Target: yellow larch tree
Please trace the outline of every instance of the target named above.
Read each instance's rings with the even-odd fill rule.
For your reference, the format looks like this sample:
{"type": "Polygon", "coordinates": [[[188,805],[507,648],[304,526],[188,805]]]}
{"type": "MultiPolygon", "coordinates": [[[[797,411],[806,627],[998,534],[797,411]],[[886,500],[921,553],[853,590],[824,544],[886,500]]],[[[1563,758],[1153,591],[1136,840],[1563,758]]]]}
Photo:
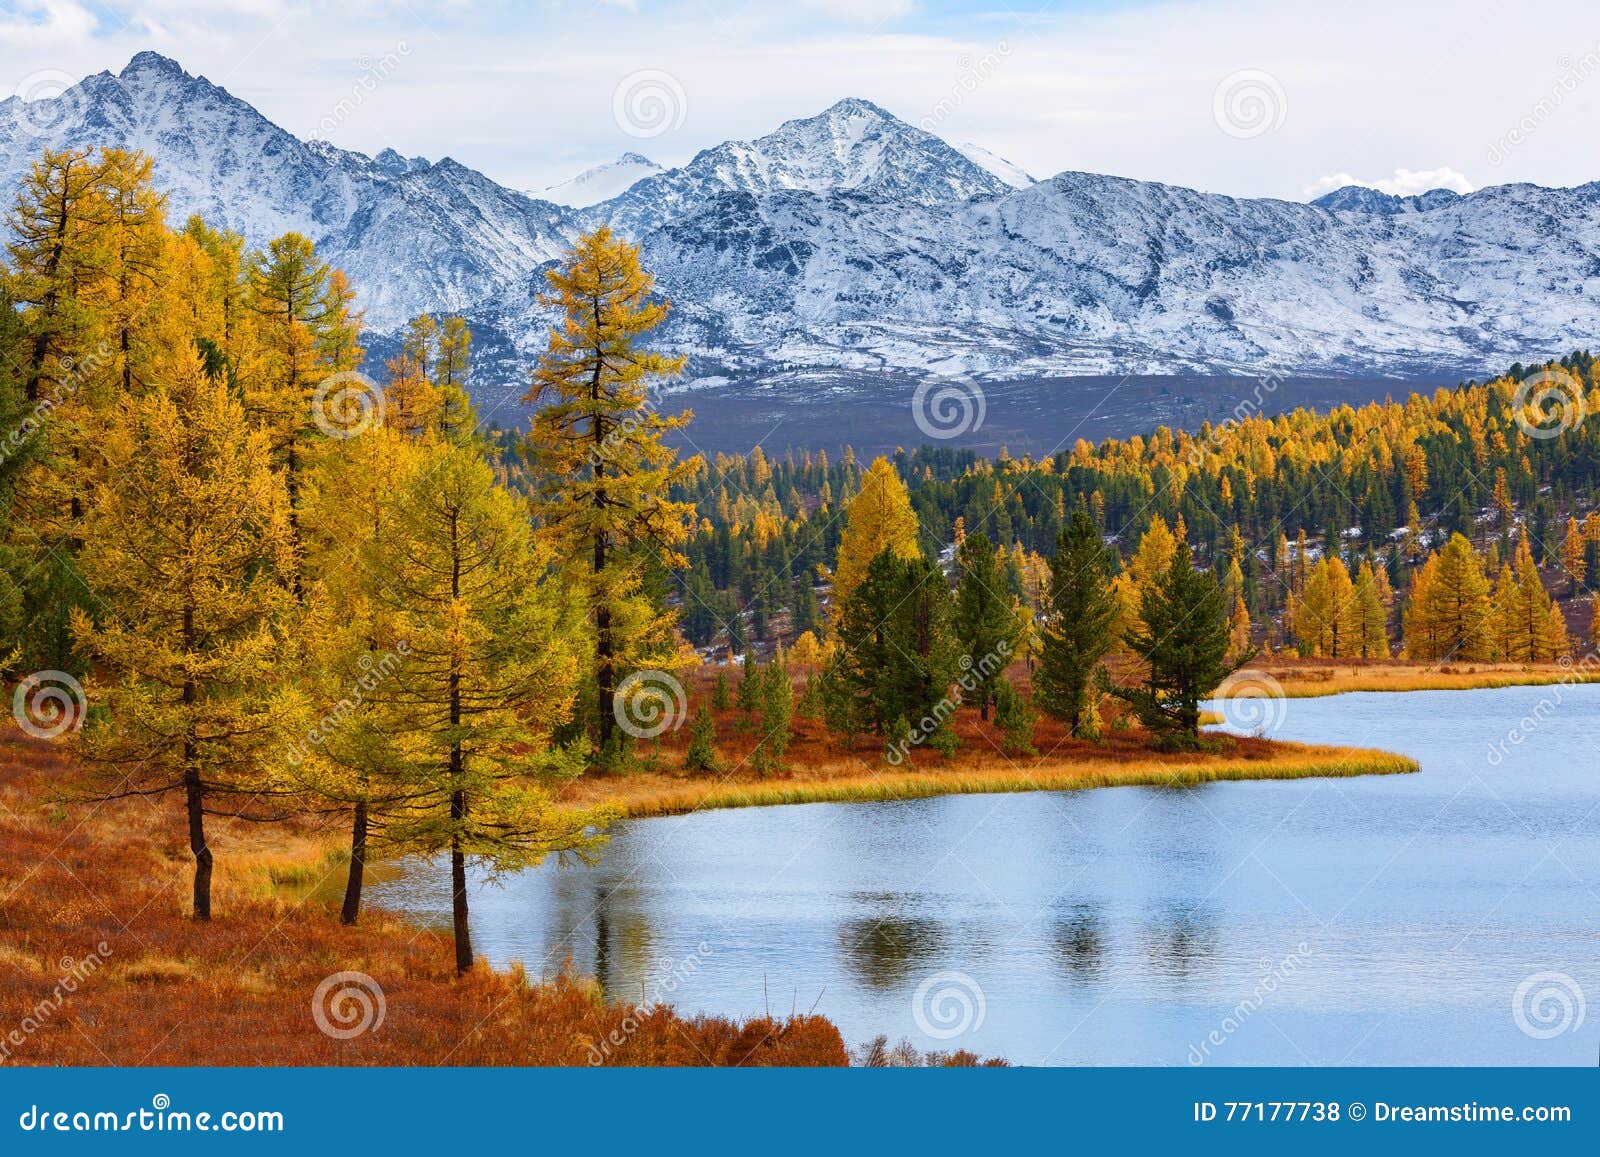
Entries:
{"type": "Polygon", "coordinates": [[[474,860],[491,873],[527,867],[553,852],[570,851],[586,857],[600,843],[614,811],[557,805],[552,784],[581,770],[582,763],[552,744],[552,733],[570,718],[586,659],[580,656],[581,593],[556,580],[554,548],[536,538],[525,502],[500,486],[477,448],[434,437],[395,482],[394,508],[383,557],[388,577],[376,587],[375,600],[404,654],[374,693],[404,752],[405,807],[386,816],[385,839],[397,852],[449,853],[457,970],[467,972],[474,960],[468,921],[467,865],[474,860]]]}
{"type": "Polygon", "coordinates": [[[649,596],[642,583],[646,566],[682,566],[679,549],[694,526],[694,505],[672,500],[669,490],[701,468],[699,458],[680,460],[663,436],[688,424],[690,411],[667,417],[658,412],[650,389],[682,371],[684,359],[645,349],[638,343],[667,319],[670,304],[655,293],[653,276],[640,266],[638,249],[603,228],[579,238],[560,266],[547,272],[549,292],[540,300],[561,316],[534,370],[526,401],[537,405],[525,452],[534,473],[535,512],[543,537],[587,602],[591,631],[589,678],[594,697],[590,715],[603,761],[615,761],[622,734],[615,718],[614,692],[621,677],[641,667],[671,665],[676,654],[672,615],[649,596]]]}
{"type": "Polygon", "coordinates": [[[873,559],[886,549],[906,561],[921,558],[918,519],[912,507],[909,492],[888,458],[880,457],[873,461],[861,479],[858,491],[848,502],[845,509],[846,525],[840,541],[832,598],[834,607],[843,606],[862,582],[873,559]]]}
{"type": "Polygon", "coordinates": [[[194,861],[193,916],[210,919],[213,860],[205,819],[216,814],[268,819],[285,786],[278,772],[282,715],[276,708],[274,670],[284,647],[280,632],[287,595],[279,576],[290,560],[286,492],[270,465],[267,438],[252,427],[225,383],[206,373],[193,348],[171,379],[109,413],[100,446],[104,465],[83,524],[82,566],[95,600],[96,614],[75,610],[73,632],[105,677],[97,699],[106,714],[92,716],[82,732],[83,750],[102,775],[103,797],[180,795],[194,861]]]}

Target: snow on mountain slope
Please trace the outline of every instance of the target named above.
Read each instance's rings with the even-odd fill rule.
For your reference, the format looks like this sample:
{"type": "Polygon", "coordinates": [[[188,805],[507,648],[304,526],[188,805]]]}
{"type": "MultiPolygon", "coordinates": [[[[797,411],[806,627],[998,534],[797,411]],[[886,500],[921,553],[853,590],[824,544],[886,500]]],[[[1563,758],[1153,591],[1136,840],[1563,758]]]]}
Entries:
{"type": "Polygon", "coordinates": [[[644,178],[663,172],[663,168],[638,153],[628,152],[614,162],[593,167],[563,182],[545,189],[541,195],[543,199],[573,208],[585,208],[616,197],[644,178]]]}
{"type": "Polygon", "coordinates": [[[1012,162],[972,142],[957,142],[952,146],[974,164],[1015,189],[1024,189],[1036,183],[1036,179],[1012,162]]]}
{"type": "Polygon", "coordinates": [[[156,158],[156,182],[169,195],[169,216],[180,222],[192,213],[241,232],[255,244],[292,229],[310,236],[329,260],[347,270],[359,287],[369,325],[394,327],[423,310],[464,308],[562,252],[562,208],[515,193],[448,159],[434,165],[385,150],[377,159],[298,139],[209,81],[188,75],[177,63],[154,53],[141,53],[119,74],[92,75],[42,110],[23,105],[16,96],[0,103],[0,182],[9,189],[43,148],[122,146],[140,149],[156,158]]]}
{"type": "Polygon", "coordinates": [[[536,302],[544,270],[576,232],[607,222],[635,241],[675,307],[665,335],[703,376],[942,370],[1017,379],[1080,373],[1279,372],[1362,375],[1480,373],[1513,360],[1535,361],[1592,343],[1600,325],[1600,183],[1562,190],[1519,185],[1400,198],[1365,189],[1341,189],[1312,204],[1226,197],[1155,183],[1070,172],[1034,184],[990,154],[952,146],[865,101],[848,100],[752,141],[726,142],[592,205],[571,209],[513,192],[450,159],[434,163],[385,150],[374,157],[298,140],[222,90],[154,54],[140,54],[119,76],[92,75],[51,109],[0,101],[0,180],[14,182],[43,145],[126,145],[152,152],[175,218],[197,211],[260,242],[288,228],[305,232],[355,279],[371,326],[390,330],[421,310],[463,310],[511,362],[539,345],[549,319],[536,302]]]}
{"type": "Polygon", "coordinates": [[[979,196],[1001,196],[1011,188],[934,135],[904,123],[868,101],[847,98],[815,117],[787,122],[771,134],[752,142],[730,141],[699,153],[686,165],[640,181],[618,197],[580,215],[586,223],[605,222],[624,232],[640,235],[671,220],[694,213],[729,191],[763,197],[791,192],[824,195],[851,193],[914,205],[948,204],[979,196]]]}

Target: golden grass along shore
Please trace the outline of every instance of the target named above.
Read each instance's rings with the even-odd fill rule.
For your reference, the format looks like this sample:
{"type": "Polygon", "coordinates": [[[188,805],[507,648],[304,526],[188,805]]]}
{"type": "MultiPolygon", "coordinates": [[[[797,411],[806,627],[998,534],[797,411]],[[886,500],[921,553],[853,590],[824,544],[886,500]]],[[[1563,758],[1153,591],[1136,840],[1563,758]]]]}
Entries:
{"type": "Polygon", "coordinates": [[[1343,662],[1310,660],[1257,663],[1237,673],[1235,681],[1265,675],[1277,682],[1286,698],[1314,698],[1353,692],[1389,692],[1486,689],[1600,682],[1600,663],[1577,662],[1538,664],[1459,663],[1432,665],[1392,661],[1343,662]]]}
{"type": "Polygon", "coordinates": [[[568,793],[577,802],[590,803],[602,798],[620,806],[628,817],[663,816],[715,809],[825,802],[874,802],[962,794],[1058,791],[1134,785],[1182,787],[1229,780],[1286,779],[1408,773],[1419,770],[1414,759],[1380,750],[1301,745],[1249,738],[1229,739],[1219,752],[1161,754],[1114,739],[1101,748],[1075,743],[1072,751],[1047,757],[1009,758],[994,753],[960,754],[949,764],[874,768],[864,759],[837,759],[810,767],[794,761],[787,773],[762,780],[743,774],[726,776],[654,771],[596,781],[581,781],[568,793]]]}

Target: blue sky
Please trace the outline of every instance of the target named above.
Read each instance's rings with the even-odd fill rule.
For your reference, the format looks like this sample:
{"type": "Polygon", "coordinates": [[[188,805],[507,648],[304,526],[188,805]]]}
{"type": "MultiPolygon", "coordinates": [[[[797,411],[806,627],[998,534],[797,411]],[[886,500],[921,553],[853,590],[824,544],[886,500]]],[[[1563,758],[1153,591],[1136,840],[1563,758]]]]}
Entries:
{"type": "Polygon", "coordinates": [[[356,0],[337,5],[269,0],[0,0],[0,95],[49,83],[38,79],[120,68],[140,48],[160,50],[253,103],[290,130],[372,153],[385,146],[434,158],[449,154],[510,185],[537,190],[629,149],[673,165],[726,138],[755,136],[849,96],[862,96],[951,140],[976,142],[1040,175],[1080,168],[1228,193],[1303,198],[1349,179],[1409,192],[1440,183],[1463,189],[1517,180],[1573,185],[1600,177],[1592,136],[1600,109],[1600,21],[1590,0],[1529,0],[1511,16],[1502,2],[1406,5],[1389,0],[1188,0],[1112,3],[934,0],[553,0],[533,4],[356,0]]]}

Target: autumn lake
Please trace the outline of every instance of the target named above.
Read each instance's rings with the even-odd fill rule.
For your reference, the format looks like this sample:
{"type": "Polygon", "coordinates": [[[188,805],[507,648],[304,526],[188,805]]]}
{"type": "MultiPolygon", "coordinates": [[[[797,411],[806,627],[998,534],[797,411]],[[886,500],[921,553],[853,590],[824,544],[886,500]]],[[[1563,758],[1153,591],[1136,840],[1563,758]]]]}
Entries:
{"type": "MultiPolygon", "coordinates": [[[[853,1046],[883,1032],[923,1050],[964,1048],[1026,1064],[1439,1065],[1594,1063],[1595,1044],[1581,992],[1600,988],[1600,823],[1592,790],[1600,720],[1600,686],[1354,695],[1276,703],[1275,737],[1311,742],[1383,746],[1418,758],[1419,775],[938,798],[908,802],[756,808],[625,823],[595,868],[545,866],[494,884],[479,882],[472,897],[473,935],[496,965],[520,959],[535,973],[553,971],[567,957],[617,999],[673,1002],[681,1011],[745,1015],[815,1009],[835,1020],[853,1046]]],[[[419,869],[379,888],[377,902],[430,920],[448,921],[447,873],[419,869]]]]}

